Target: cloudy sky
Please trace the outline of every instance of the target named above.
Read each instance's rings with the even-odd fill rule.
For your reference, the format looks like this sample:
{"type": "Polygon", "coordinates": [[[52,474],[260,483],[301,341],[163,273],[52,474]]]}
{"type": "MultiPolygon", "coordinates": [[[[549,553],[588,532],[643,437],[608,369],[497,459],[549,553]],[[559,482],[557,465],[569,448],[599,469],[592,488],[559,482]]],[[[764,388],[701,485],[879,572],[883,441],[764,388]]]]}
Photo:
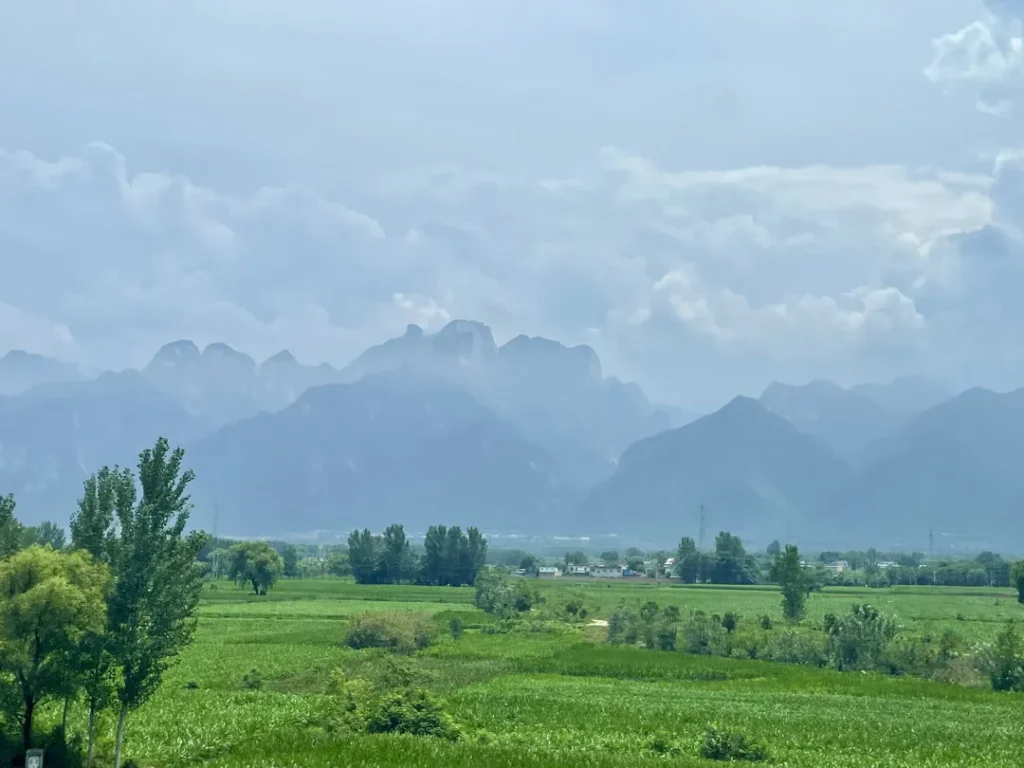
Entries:
{"type": "Polygon", "coordinates": [[[733,0],[403,0],[146,0],[36,0],[0,3],[0,353],[19,347],[100,368],[139,365],[167,340],[224,341],[261,359],[287,346],[303,361],[344,363],[366,346],[400,333],[409,322],[433,329],[458,316],[487,322],[500,342],[523,332],[594,346],[609,371],[637,381],[660,400],[698,407],[759,390],[772,378],[798,382],[824,376],[845,383],[918,373],[1003,389],[1024,385],[1024,0],[907,1],[733,0]]]}

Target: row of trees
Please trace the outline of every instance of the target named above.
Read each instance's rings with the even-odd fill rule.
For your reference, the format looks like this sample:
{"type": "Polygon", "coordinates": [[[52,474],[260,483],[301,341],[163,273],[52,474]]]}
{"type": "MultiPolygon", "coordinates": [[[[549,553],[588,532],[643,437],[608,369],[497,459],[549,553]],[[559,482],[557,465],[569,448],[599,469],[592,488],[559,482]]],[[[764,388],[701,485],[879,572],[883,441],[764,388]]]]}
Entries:
{"type": "Polygon", "coordinates": [[[700,552],[692,538],[686,537],[681,539],[676,554],[675,573],[684,583],[753,584],[760,580],[760,570],[754,557],[747,554],[739,537],[724,531],[716,535],[714,552],[700,552]]]}
{"type": "Polygon", "coordinates": [[[348,553],[349,567],[358,584],[393,584],[411,582],[429,585],[472,585],[486,562],[487,542],[478,529],[471,527],[464,532],[459,526],[432,525],[426,533],[422,554],[418,558],[413,552],[402,525],[394,524],[388,527],[381,536],[374,535],[367,529],[352,532],[348,539],[348,553]]]}
{"type": "Polygon", "coordinates": [[[93,763],[97,713],[111,706],[118,710],[113,766],[120,768],[123,741],[128,715],[155,692],[169,663],[192,638],[201,586],[201,571],[196,557],[206,538],[201,532],[184,532],[191,511],[187,489],[194,476],[182,467],[183,451],[171,449],[164,438],[140,454],[137,475],[127,468],[103,468],[85,482],[83,495],[71,521],[71,541],[67,550],[52,545],[64,543],[55,537],[20,550],[10,533],[20,528],[14,518],[15,502],[9,495],[0,502],[0,538],[5,558],[0,565],[0,696],[21,726],[24,749],[32,746],[34,716],[41,702],[63,699],[65,726],[69,708],[77,700],[88,706],[87,766],[93,763]]]}

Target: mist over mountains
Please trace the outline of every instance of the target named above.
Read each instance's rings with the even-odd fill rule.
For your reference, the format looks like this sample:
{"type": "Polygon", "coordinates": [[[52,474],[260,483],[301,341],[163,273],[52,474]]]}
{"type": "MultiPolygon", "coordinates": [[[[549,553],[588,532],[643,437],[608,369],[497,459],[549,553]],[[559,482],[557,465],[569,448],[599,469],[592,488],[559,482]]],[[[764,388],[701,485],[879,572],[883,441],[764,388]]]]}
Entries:
{"type": "Polygon", "coordinates": [[[196,469],[194,524],[234,535],[286,535],[318,529],[339,531],[400,521],[414,532],[440,520],[507,533],[615,534],[670,543],[682,535],[696,535],[700,506],[704,505],[709,532],[728,529],[757,544],[790,535],[806,546],[880,545],[926,546],[929,529],[969,546],[1015,547],[1024,543],[1024,486],[1017,469],[1024,452],[1024,390],[1003,394],[977,389],[954,395],[937,382],[914,377],[847,388],[822,380],[800,386],[772,383],[758,400],[739,396],[718,411],[696,419],[678,409],[651,403],[638,385],[605,376],[594,350],[521,335],[499,347],[485,324],[457,319],[433,334],[411,325],[403,335],[367,349],[344,368],[303,365],[285,350],[260,363],[222,343],[200,349],[187,339],[164,345],[144,368],[87,379],[66,364],[25,353],[9,353],[0,363],[0,492],[14,492],[25,518],[67,520],[86,476],[104,464],[133,464],[138,451],[162,434],[186,448],[188,465],[196,469]]]}

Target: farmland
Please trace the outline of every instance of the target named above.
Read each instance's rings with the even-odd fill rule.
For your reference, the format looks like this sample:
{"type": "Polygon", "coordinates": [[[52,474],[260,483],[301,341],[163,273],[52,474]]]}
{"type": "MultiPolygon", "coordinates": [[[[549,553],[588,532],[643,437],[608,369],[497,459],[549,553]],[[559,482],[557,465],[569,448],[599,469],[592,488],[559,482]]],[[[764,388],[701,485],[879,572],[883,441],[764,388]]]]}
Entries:
{"type": "MultiPolygon", "coordinates": [[[[711,725],[743,733],[766,746],[774,764],[793,766],[1017,766],[1024,737],[1024,697],[990,692],[984,687],[818,669],[808,667],[607,645],[602,627],[586,626],[490,633],[485,630],[494,620],[474,607],[471,588],[357,585],[341,579],[284,580],[266,596],[256,597],[226,582],[205,585],[195,640],[171,670],[157,693],[129,722],[126,751],[139,765],[286,766],[600,766],[715,765],[698,757],[697,744],[711,725]],[[383,662],[380,651],[345,648],[341,641],[351,617],[372,612],[413,612],[435,617],[440,627],[457,615],[467,629],[457,640],[449,634],[408,658],[408,669],[424,687],[436,693],[465,736],[455,743],[429,737],[342,734],[324,726],[337,704],[329,683],[336,669],[355,677],[383,662]]],[[[1024,615],[1010,590],[901,588],[883,590],[828,590],[809,598],[807,625],[827,614],[847,612],[852,603],[869,602],[896,616],[907,633],[922,635],[952,630],[969,642],[991,640],[1008,619],[1024,615]]],[[[674,604],[682,610],[739,614],[741,626],[767,614],[782,624],[778,592],[772,589],[691,587],[663,584],[538,582],[550,602],[569,592],[583,595],[591,617],[607,617],[621,605],[674,604]]],[[[109,740],[112,721],[102,723],[109,740]]]]}

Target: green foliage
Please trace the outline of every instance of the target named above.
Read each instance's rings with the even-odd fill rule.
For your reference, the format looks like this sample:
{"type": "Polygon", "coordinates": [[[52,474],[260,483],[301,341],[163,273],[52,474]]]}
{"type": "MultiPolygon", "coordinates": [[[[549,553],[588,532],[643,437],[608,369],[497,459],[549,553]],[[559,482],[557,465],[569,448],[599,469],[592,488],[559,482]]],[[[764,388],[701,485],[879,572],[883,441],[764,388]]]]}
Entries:
{"type": "Polygon", "coordinates": [[[778,540],[773,540],[768,546],[766,550],[767,555],[771,558],[775,558],[781,554],[782,550],[781,546],[778,540]]]}
{"type": "Polygon", "coordinates": [[[527,553],[522,558],[519,564],[519,568],[527,573],[532,574],[536,573],[539,566],[539,563],[536,557],[532,554],[527,553]]]}
{"type": "Polygon", "coordinates": [[[588,565],[588,560],[587,555],[581,550],[572,550],[574,551],[567,552],[564,557],[564,562],[567,569],[571,565],[588,565]]]}
{"type": "Polygon", "coordinates": [[[723,761],[738,761],[761,762],[768,760],[768,753],[763,746],[741,733],[734,731],[724,730],[713,725],[705,734],[700,747],[700,754],[704,759],[723,761]]]}
{"type": "Polygon", "coordinates": [[[449,618],[449,629],[452,639],[456,641],[461,639],[465,630],[465,624],[461,617],[457,613],[449,618]]]}
{"type": "Polygon", "coordinates": [[[619,553],[616,551],[606,551],[601,553],[600,558],[605,565],[615,565],[619,563],[619,553]]]}
{"type": "Polygon", "coordinates": [[[229,550],[227,576],[233,581],[243,586],[250,584],[255,595],[265,595],[281,576],[284,570],[281,556],[265,541],[249,541],[236,544],[229,550]]]}
{"type": "Polygon", "coordinates": [[[283,546],[280,554],[283,568],[283,575],[287,577],[295,577],[299,575],[298,565],[299,559],[297,548],[293,545],[287,544],[283,546]]]}
{"type": "Polygon", "coordinates": [[[424,553],[421,559],[419,581],[424,584],[456,586],[474,584],[478,574],[486,562],[487,542],[476,528],[470,528],[464,533],[459,526],[449,527],[438,525],[429,527],[424,540],[424,553]]]}
{"type": "Polygon", "coordinates": [[[783,597],[782,604],[784,617],[790,621],[799,621],[805,615],[806,598],[810,588],[811,580],[805,568],[801,565],[799,552],[795,545],[786,545],[784,551],[775,558],[771,570],[771,580],[780,585],[783,597]]]}
{"type": "Polygon", "coordinates": [[[436,637],[436,630],[429,618],[420,613],[413,612],[389,613],[380,612],[365,614],[355,617],[347,630],[344,643],[351,648],[382,648],[397,653],[410,653],[427,647],[433,643],[436,637]]]}
{"type": "Polygon", "coordinates": [[[685,583],[694,583],[699,579],[701,568],[701,556],[693,539],[689,537],[683,537],[680,541],[676,554],[675,574],[685,583]]]}
{"type": "Polygon", "coordinates": [[[1011,570],[1011,585],[1017,590],[1018,596],[1017,595],[1018,602],[1024,604],[1024,560],[1015,562],[1011,570]]]}
{"type": "Polygon", "coordinates": [[[34,545],[48,546],[56,550],[61,550],[66,546],[67,542],[65,531],[55,523],[50,521],[44,521],[38,526],[23,527],[21,534],[21,541],[20,548],[24,549],[34,545]]]}
{"type": "Polygon", "coordinates": [[[497,573],[484,573],[476,581],[474,604],[486,612],[504,619],[512,619],[530,611],[536,605],[541,603],[543,599],[538,591],[525,579],[510,580],[497,573]]]}
{"type": "Polygon", "coordinates": [[[263,680],[258,670],[252,669],[244,674],[240,684],[243,689],[250,690],[259,690],[263,688],[263,680]]]}
{"type": "Polygon", "coordinates": [[[1014,623],[1011,619],[997,636],[994,644],[984,646],[978,650],[976,662],[981,672],[988,677],[993,690],[1024,692],[1024,644],[1014,623]]]}
{"type": "Polygon", "coordinates": [[[108,604],[110,652],[117,669],[116,695],[121,707],[115,746],[114,768],[120,768],[121,747],[128,710],[136,709],[154,693],[172,659],[191,642],[202,585],[198,554],[206,540],[202,532],[185,533],[191,507],[187,490],[194,473],[182,469],[183,450],[171,450],[166,439],[160,437],[153,448],[145,450],[139,456],[138,477],[143,496],[135,503],[135,487],[129,474],[122,474],[115,493],[116,532],[103,537],[110,541],[115,585],[108,604]]]}
{"type": "Polygon", "coordinates": [[[897,626],[895,620],[882,614],[875,608],[866,604],[855,604],[848,615],[840,617],[828,614],[822,624],[828,636],[828,650],[831,663],[836,669],[843,671],[878,669],[888,645],[897,634],[897,626]]]}
{"type": "Polygon", "coordinates": [[[764,613],[759,620],[759,626],[764,630],[771,630],[773,627],[773,622],[770,616],[764,613]]]}
{"type": "Polygon", "coordinates": [[[24,748],[29,748],[35,711],[40,702],[55,695],[68,693],[75,673],[83,669],[89,658],[83,652],[82,641],[91,634],[102,631],[106,615],[105,594],[110,576],[105,565],[94,562],[85,552],[63,553],[36,545],[11,556],[0,564],[0,669],[7,678],[5,682],[15,688],[4,693],[4,701],[19,701],[16,716],[22,724],[24,748]]]}
{"type": "Polygon", "coordinates": [[[366,719],[366,729],[368,733],[388,733],[407,734],[416,736],[442,738],[451,741],[459,740],[461,733],[439,702],[428,691],[421,689],[400,689],[382,695],[369,709],[366,719]]]}
{"type": "Polygon", "coordinates": [[[13,495],[0,496],[0,559],[5,559],[18,551],[21,545],[22,535],[22,527],[15,517],[16,503],[13,495]]]}

